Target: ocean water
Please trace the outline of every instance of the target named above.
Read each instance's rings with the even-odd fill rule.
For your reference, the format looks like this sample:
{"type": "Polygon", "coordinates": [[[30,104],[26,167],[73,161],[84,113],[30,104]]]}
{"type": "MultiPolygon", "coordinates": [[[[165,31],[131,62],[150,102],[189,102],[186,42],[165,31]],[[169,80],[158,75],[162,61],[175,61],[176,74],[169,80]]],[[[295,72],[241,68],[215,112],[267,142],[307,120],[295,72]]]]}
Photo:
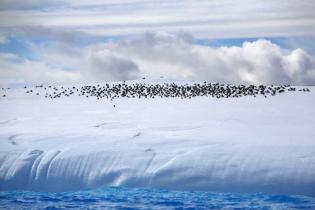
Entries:
{"type": "Polygon", "coordinates": [[[302,196],[286,196],[282,195],[254,194],[218,193],[202,192],[172,191],[157,189],[141,189],[119,188],[111,187],[93,190],[55,193],[50,193],[23,191],[0,192],[0,209],[177,209],[175,210],[185,209],[262,209],[266,210],[271,209],[315,209],[315,198],[302,196]]]}

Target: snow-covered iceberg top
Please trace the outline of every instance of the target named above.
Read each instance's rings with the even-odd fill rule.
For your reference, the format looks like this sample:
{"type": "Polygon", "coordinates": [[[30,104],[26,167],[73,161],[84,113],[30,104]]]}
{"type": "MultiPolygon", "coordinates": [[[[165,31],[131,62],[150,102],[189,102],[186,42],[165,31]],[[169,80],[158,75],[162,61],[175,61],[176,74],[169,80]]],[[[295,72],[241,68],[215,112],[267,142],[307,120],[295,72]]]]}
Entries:
{"type": "MultiPolygon", "coordinates": [[[[225,192],[265,192],[269,193],[315,195],[315,109],[315,88],[309,87],[310,92],[298,91],[307,87],[297,87],[295,91],[287,91],[265,98],[262,94],[255,97],[223,97],[219,99],[211,97],[195,97],[189,98],[174,97],[136,98],[118,97],[113,100],[103,98],[99,100],[95,97],[80,97],[74,93],[72,97],[61,97],[54,100],[45,97],[48,87],[33,88],[33,93],[25,93],[31,89],[27,88],[2,89],[0,104],[0,190],[22,189],[29,190],[58,191],[96,188],[102,186],[153,187],[190,190],[203,190],[225,192]]],[[[174,82],[185,86],[186,82],[174,82]]],[[[49,94],[53,94],[54,90],[50,90],[49,94]]]]}

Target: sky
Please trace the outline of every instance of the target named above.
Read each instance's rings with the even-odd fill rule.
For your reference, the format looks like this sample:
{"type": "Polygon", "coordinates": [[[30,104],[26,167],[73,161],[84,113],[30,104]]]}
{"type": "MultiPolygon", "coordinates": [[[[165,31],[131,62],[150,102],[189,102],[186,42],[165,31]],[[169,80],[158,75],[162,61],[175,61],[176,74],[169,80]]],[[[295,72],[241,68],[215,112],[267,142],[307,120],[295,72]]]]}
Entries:
{"type": "Polygon", "coordinates": [[[0,0],[0,86],[9,86],[29,84],[72,84],[117,81],[138,79],[143,77],[154,78],[166,78],[184,80],[202,80],[234,84],[315,85],[315,5],[313,0],[164,0],[20,0],[0,0]]]}

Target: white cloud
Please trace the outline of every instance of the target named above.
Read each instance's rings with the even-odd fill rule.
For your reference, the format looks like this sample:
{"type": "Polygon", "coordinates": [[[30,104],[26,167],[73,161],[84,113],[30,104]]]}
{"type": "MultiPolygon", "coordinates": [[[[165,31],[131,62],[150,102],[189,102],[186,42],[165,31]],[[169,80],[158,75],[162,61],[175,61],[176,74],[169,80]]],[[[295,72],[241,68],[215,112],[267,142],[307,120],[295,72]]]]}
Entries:
{"type": "Polygon", "coordinates": [[[29,82],[38,83],[54,81],[59,83],[76,82],[100,82],[126,80],[139,78],[143,76],[156,77],[162,76],[176,79],[203,80],[228,83],[265,84],[315,85],[315,58],[301,49],[283,49],[270,41],[261,39],[253,42],[246,42],[241,46],[213,48],[213,47],[195,44],[193,37],[185,33],[172,34],[163,33],[147,33],[137,38],[88,46],[74,48],[69,45],[40,46],[34,46],[33,50],[41,56],[37,62],[24,59],[18,62],[15,60],[22,59],[11,55],[2,56],[0,68],[0,78],[29,82]],[[62,69],[72,69],[66,72],[62,69]]]}
{"type": "MultiPolygon", "coordinates": [[[[144,75],[165,76],[174,78],[207,80],[232,83],[315,84],[314,73],[314,57],[301,49],[296,49],[296,43],[292,42],[292,50],[282,49],[277,45],[265,40],[260,40],[250,43],[245,43],[240,47],[227,47],[215,48],[207,46],[196,45],[191,35],[199,39],[208,38],[272,37],[283,36],[288,38],[309,36],[312,40],[315,35],[315,5],[313,0],[254,0],[202,0],[198,1],[190,0],[173,1],[167,0],[98,0],[94,1],[82,0],[27,0],[23,1],[13,0],[1,0],[0,5],[0,32],[5,35],[0,36],[0,44],[10,41],[7,37],[25,42],[38,60],[34,61],[17,56],[19,50],[10,54],[1,54],[0,77],[2,82],[13,83],[17,81],[34,83],[38,81],[62,83],[66,82],[109,81],[133,79],[144,75]],[[80,44],[89,39],[97,42],[104,36],[109,37],[113,36],[130,37],[136,36],[147,31],[153,31],[135,39],[84,47],[80,44]],[[176,32],[185,30],[188,34],[176,32]],[[28,40],[41,40],[33,42],[28,40]],[[163,35],[159,32],[167,32],[163,35]]],[[[312,41],[305,44],[303,48],[310,52],[315,49],[310,45],[312,41]]]]}
{"type": "Polygon", "coordinates": [[[315,5],[313,0],[280,0],[276,1],[272,0],[212,0],[214,1],[201,0],[197,2],[193,0],[172,1],[166,0],[155,1],[151,0],[146,1],[142,0],[122,0],[116,1],[112,0],[106,1],[102,0],[94,1],[88,1],[84,0],[76,1],[44,1],[30,0],[17,4],[16,0],[12,1],[4,1],[0,2],[0,8],[4,8],[0,13],[0,27],[48,27],[54,30],[63,30],[66,28],[73,30],[100,36],[123,35],[138,34],[147,31],[161,31],[174,32],[180,30],[190,31],[195,37],[202,38],[266,37],[277,36],[311,36],[315,35],[315,5]],[[17,10],[21,7],[31,8],[28,10],[17,10]],[[35,10],[42,7],[45,8],[41,10],[35,10]],[[13,10],[5,10],[5,8],[11,8],[13,10]]]}
{"type": "Polygon", "coordinates": [[[60,5],[59,6],[66,4],[66,1],[62,0],[22,0],[24,1],[16,0],[1,0],[0,5],[0,9],[3,10],[9,10],[14,9],[12,10],[23,9],[32,9],[43,8],[48,7],[60,5]]]}
{"type": "Polygon", "coordinates": [[[90,51],[87,56],[87,61],[89,66],[88,71],[82,71],[88,80],[93,81],[99,82],[106,81],[117,81],[137,79],[139,76],[139,70],[137,65],[132,61],[119,55],[117,55],[112,51],[105,49],[101,50],[90,51]]]}
{"type": "Polygon", "coordinates": [[[226,47],[214,48],[207,46],[203,46],[194,44],[189,37],[180,34],[175,36],[163,34],[148,33],[138,39],[131,41],[125,41],[104,45],[103,48],[120,54],[127,57],[139,66],[141,74],[151,75],[160,76],[158,75],[170,76],[175,78],[205,80],[215,81],[214,82],[263,84],[294,84],[298,85],[305,84],[315,84],[315,59],[304,51],[300,49],[290,51],[283,49],[267,40],[258,40],[254,42],[246,42],[240,47],[226,47]]]}
{"type": "Polygon", "coordinates": [[[0,53],[0,85],[3,86],[19,84],[41,84],[46,83],[44,84],[51,83],[58,84],[73,83],[77,82],[81,80],[81,74],[78,72],[68,72],[61,69],[55,68],[48,65],[42,62],[38,61],[32,61],[27,59],[23,59],[13,54],[0,53]]]}
{"type": "Polygon", "coordinates": [[[246,42],[240,47],[225,47],[215,48],[193,44],[191,37],[180,34],[175,36],[166,34],[147,33],[138,39],[130,41],[123,41],[118,43],[106,44],[102,48],[118,54],[127,57],[139,66],[140,73],[143,75],[164,76],[183,79],[191,79],[208,80],[216,82],[258,84],[262,83],[267,84],[293,84],[297,85],[308,84],[315,84],[315,59],[299,48],[291,51],[281,49],[278,45],[272,43],[266,40],[258,40],[254,42],[246,42]]]}

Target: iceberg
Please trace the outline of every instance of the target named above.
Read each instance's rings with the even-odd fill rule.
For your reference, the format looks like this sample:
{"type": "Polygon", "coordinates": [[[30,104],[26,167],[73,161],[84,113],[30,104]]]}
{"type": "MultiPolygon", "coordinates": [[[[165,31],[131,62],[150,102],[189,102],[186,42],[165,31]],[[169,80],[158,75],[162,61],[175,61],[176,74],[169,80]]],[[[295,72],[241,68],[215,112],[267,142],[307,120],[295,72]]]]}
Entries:
{"type": "Polygon", "coordinates": [[[140,99],[132,98],[117,98],[113,100],[104,99],[98,100],[92,97],[84,98],[76,96],[59,98],[51,100],[43,97],[42,90],[35,94],[25,94],[24,88],[13,88],[6,91],[6,97],[0,99],[0,190],[30,190],[55,192],[97,188],[105,186],[140,187],[151,187],[175,190],[200,190],[220,192],[259,192],[281,194],[295,194],[315,196],[315,89],[309,86],[310,92],[286,92],[273,97],[256,97],[226,98],[196,97],[191,99],[171,98],[140,99]]]}

